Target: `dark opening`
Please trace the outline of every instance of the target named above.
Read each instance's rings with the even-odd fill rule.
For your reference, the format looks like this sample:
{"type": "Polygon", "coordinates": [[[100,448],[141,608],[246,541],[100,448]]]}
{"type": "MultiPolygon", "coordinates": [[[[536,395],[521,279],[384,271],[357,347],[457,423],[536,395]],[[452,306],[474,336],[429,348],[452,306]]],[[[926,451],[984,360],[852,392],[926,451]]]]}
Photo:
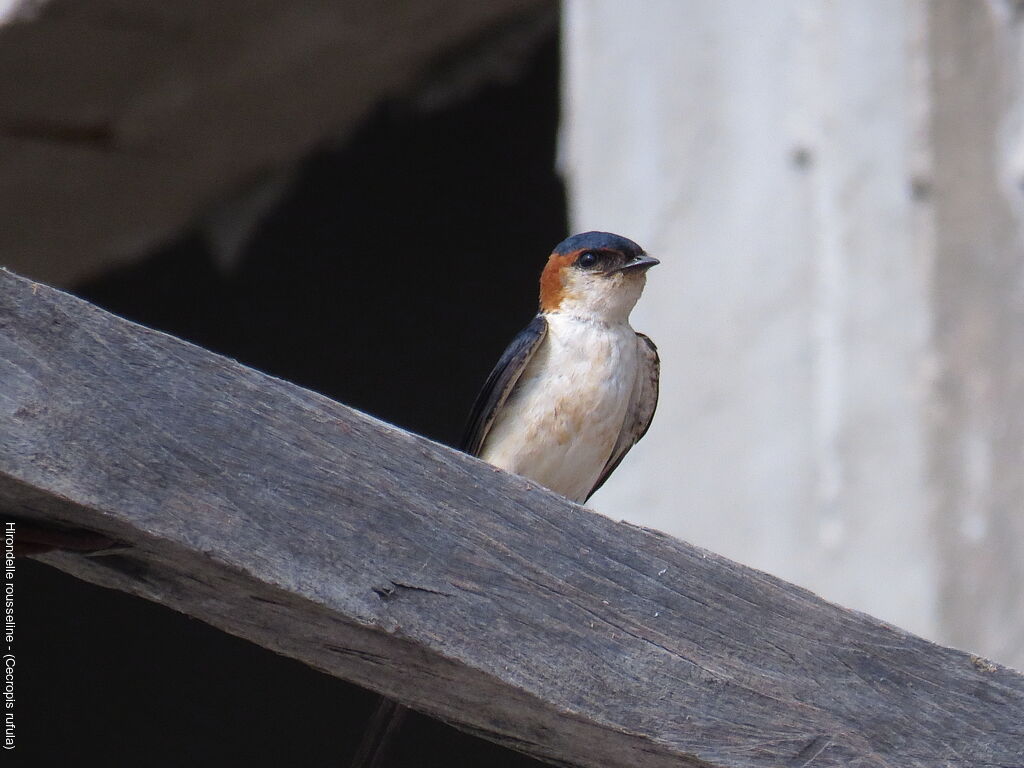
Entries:
{"type": "MultiPolygon", "coordinates": [[[[233,270],[217,267],[206,239],[194,232],[135,263],[79,287],[76,293],[118,314],[174,334],[320,392],[379,417],[451,445],[457,441],[474,394],[506,343],[536,310],[536,281],[549,249],[566,235],[566,206],[554,163],[558,100],[558,45],[552,33],[514,83],[487,86],[466,101],[429,114],[394,104],[382,109],[342,148],[321,150],[306,159],[289,191],[253,232],[233,270]]],[[[32,561],[19,562],[19,646],[19,746],[35,765],[64,765],[73,754],[91,754],[111,765],[181,766],[346,766],[377,700],[373,695],[157,605],[88,585],[32,561]]],[[[392,766],[527,766],[535,761],[421,717],[406,720],[392,766]]]]}

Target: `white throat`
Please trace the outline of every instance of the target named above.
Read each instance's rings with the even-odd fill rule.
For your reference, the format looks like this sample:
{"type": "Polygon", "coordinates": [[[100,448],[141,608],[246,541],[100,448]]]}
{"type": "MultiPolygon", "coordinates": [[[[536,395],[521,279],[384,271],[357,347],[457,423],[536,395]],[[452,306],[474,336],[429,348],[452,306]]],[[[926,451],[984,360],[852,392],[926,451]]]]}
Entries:
{"type": "Polygon", "coordinates": [[[646,275],[642,273],[621,273],[606,275],[579,273],[574,270],[568,276],[559,305],[552,313],[607,325],[628,325],[629,316],[640,297],[646,282],[646,275]]]}

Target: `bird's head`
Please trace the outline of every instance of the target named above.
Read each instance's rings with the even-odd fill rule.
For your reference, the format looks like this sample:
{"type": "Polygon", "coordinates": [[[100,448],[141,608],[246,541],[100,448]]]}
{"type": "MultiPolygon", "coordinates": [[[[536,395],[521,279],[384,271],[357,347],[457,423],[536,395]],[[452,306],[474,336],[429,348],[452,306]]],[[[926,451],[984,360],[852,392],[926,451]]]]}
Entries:
{"type": "Polygon", "coordinates": [[[569,237],[554,249],[541,276],[540,289],[540,307],[542,312],[556,312],[570,314],[606,322],[625,321],[639,298],[645,285],[647,269],[659,263],[657,259],[648,256],[639,245],[619,235],[603,232],[586,232],[569,237]]]}

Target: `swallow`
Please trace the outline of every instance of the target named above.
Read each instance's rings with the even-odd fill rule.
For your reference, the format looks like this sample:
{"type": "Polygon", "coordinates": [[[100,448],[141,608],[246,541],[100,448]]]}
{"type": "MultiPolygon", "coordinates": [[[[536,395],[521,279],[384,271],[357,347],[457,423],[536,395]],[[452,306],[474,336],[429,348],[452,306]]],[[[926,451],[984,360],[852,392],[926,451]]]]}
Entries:
{"type": "MultiPolygon", "coordinates": [[[[658,400],[660,363],[656,347],[648,337],[633,330],[628,319],[645,286],[647,269],[659,263],[632,240],[607,232],[585,232],[562,241],[550,255],[541,276],[539,313],[509,344],[485,382],[473,406],[460,448],[504,470],[522,475],[580,504],[597,490],[649,428],[658,400]]],[[[407,708],[383,698],[366,729],[351,768],[375,768],[384,765],[407,708]]]]}
{"type": "Polygon", "coordinates": [[[629,325],[629,316],[645,288],[647,270],[660,262],[631,240],[608,232],[588,232],[571,236],[553,249],[541,274],[539,313],[511,342],[488,377],[472,408],[461,449],[505,470],[526,477],[578,503],[583,503],[599,488],[649,428],[658,400],[660,363],[655,343],[629,325]]]}

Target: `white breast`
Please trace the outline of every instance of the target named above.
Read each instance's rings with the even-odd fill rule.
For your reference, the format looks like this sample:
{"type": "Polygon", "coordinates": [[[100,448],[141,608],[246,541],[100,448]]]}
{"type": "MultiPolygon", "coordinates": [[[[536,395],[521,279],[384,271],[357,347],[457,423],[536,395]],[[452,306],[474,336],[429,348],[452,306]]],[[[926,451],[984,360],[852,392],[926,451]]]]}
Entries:
{"type": "Polygon", "coordinates": [[[494,423],[481,451],[481,458],[504,469],[526,476],[577,502],[584,501],[599,478],[621,430],[638,368],[636,333],[625,322],[610,326],[555,313],[547,315],[548,333],[494,423]]]}

